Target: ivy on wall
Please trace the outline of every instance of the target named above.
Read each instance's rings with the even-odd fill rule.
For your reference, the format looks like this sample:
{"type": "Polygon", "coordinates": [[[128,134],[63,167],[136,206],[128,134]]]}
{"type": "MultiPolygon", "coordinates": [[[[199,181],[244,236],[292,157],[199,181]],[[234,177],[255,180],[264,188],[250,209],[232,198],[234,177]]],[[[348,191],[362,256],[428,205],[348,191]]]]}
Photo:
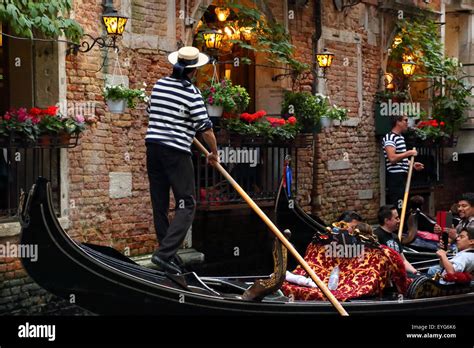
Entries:
{"type": "Polygon", "coordinates": [[[44,37],[51,38],[56,38],[63,34],[70,40],[78,43],[83,34],[83,29],[75,20],[68,18],[69,11],[72,9],[72,0],[39,1],[31,0],[5,0],[0,3],[0,21],[8,26],[12,34],[18,35],[24,37],[33,38],[35,33],[41,33],[44,37]]]}
{"type": "Polygon", "coordinates": [[[440,34],[439,25],[429,18],[417,18],[398,21],[398,37],[402,41],[391,49],[390,60],[398,63],[392,67],[392,72],[400,74],[401,62],[409,56],[417,65],[416,73],[413,78],[427,78],[431,80],[433,118],[446,123],[447,132],[452,133],[459,129],[466,120],[467,115],[466,111],[471,107],[469,101],[472,87],[467,83],[466,76],[462,69],[462,65],[454,58],[444,56],[444,46],[440,34]]]}

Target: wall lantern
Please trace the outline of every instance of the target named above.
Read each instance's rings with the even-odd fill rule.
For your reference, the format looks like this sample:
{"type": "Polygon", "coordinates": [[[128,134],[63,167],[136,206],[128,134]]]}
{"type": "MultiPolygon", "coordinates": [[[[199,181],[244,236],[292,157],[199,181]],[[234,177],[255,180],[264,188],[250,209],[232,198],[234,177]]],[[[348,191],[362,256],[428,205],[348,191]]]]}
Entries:
{"type": "Polygon", "coordinates": [[[414,73],[416,67],[416,63],[411,60],[407,60],[409,61],[404,61],[402,64],[402,68],[404,76],[409,77],[411,77],[414,73]]]}
{"type": "Polygon", "coordinates": [[[91,43],[84,41],[80,44],[71,44],[68,49],[69,53],[75,53],[80,52],[84,53],[89,51],[97,44],[101,48],[107,47],[108,48],[112,48],[118,51],[118,48],[116,44],[117,38],[122,36],[128,19],[129,18],[118,14],[118,12],[114,9],[112,0],[104,0],[103,3],[104,11],[102,17],[102,22],[103,22],[107,32],[107,36],[95,38],[88,34],[84,34],[93,41],[91,43]]]}
{"type": "Polygon", "coordinates": [[[334,54],[330,52],[326,49],[324,49],[322,53],[317,53],[316,56],[318,64],[318,65],[321,69],[322,67],[323,73],[322,77],[326,77],[326,70],[332,65],[333,57],[334,59],[334,54]]]}
{"type": "Polygon", "coordinates": [[[107,33],[108,35],[121,36],[125,30],[125,26],[127,22],[128,18],[127,17],[118,15],[116,11],[115,13],[106,13],[102,15],[103,22],[106,27],[107,33]]]}
{"type": "Polygon", "coordinates": [[[221,7],[216,7],[215,10],[216,16],[217,14],[217,19],[221,22],[225,22],[230,14],[230,10],[229,8],[221,7]]]}

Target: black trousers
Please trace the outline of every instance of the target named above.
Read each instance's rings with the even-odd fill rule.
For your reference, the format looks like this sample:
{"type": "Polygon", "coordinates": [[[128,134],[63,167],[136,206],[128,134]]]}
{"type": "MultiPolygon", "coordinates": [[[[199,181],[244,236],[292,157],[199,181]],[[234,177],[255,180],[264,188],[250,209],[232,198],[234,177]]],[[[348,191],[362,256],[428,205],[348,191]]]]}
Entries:
{"type": "Polygon", "coordinates": [[[388,173],[387,171],[386,180],[387,193],[386,200],[387,204],[391,204],[395,206],[399,212],[401,211],[405,189],[407,178],[407,173],[388,173]]]}
{"type": "Polygon", "coordinates": [[[154,223],[159,246],[155,254],[162,259],[167,261],[173,257],[181,245],[189,228],[192,224],[194,218],[196,202],[195,197],[195,189],[194,170],[191,155],[157,144],[147,143],[147,167],[153,212],[154,223]],[[170,188],[172,189],[175,200],[175,217],[170,224],[168,218],[170,188]]]}

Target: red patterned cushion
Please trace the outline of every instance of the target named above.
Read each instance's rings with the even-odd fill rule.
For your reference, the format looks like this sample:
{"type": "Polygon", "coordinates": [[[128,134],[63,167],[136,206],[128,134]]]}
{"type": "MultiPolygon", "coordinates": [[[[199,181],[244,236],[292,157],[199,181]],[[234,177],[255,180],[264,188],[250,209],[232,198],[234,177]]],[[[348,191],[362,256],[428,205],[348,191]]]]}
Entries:
{"type": "MultiPolygon", "coordinates": [[[[394,251],[389,248],[375,248],[365,247],[364,252],[360,258],[343,258],[329,257],[326,252],[326,248],[322,245],[310,244],[306,252],[305,260],[326,285],[328,282],[330,273],[337,264],[340,268],[339,283],[338,288],[332,292],[337,299],[343,301],[364,296],[374,296],[381,295],[383,290],[390,284],[390,279],[394,282],[400,292],[405,293],[409,284],[401,257],[394,251]]],[[[296,300],[325,300],[326,298],[318,288],[310,288],[296,285],[285,282],[282,287],[282,290],[286,296],[291,296],[296,300]]],[[[292,273],[307,276],[307,275],[300,265],[292,273]]]]}

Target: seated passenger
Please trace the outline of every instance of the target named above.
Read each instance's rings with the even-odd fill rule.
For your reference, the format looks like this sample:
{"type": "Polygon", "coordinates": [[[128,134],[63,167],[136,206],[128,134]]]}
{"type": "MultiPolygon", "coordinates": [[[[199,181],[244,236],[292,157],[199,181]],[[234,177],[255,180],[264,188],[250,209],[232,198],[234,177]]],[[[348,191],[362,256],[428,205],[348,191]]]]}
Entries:
{"type": "MultiPolygon", "coordinates": [[[[406,277],[403,262],[398,254],[388,248],[384,248],[378,244],[370,226],[364,223],[358,223],[350,234],[345,228],[349,227],[347,223],[339,222],[329,235],[328,239],[317,239],[309,245],[304,259],[324,283],[328,285],[331,274],[335,269],[339,267],[339,275],[336,288],[332,292],[337,299],[343,301],[354,298],[359,298],[365,296],[380,296],[384,290],[393,283],[396,285],[398,292],[404,294],[407,289],[409,282],[406,277]],[[339,238],[343,233],[348,233],[356,239],[354,244],[348,243],[348,238],[339,238]]],[[[282,285],[282,290],[286,295],[298,300],[325,300],[325,296],[308,277],[307,272],[299,265],[292,273],[287,272],[287,281],[282,285]]]]}
{"type": "Polygon", "coordinates": [[[345,211],[341,214],[337,220],[338,221],[342,221],[346,222],[352,227],[353,227],[359,223],[364,221],[362,217],[357,213],[355,211],[349,210],[350,211],[345,211]]]}
{"type": "Polygon", "coordinates": [[[441,248],[436,253],[440,259],[440,266],[432,266],[428,271],[428,275],[432,276],[439,272],[443,278],[447,276],[447,275],[462,272],[470,273],[471,279],[474,274],[474,227],[464,227],[457,237],[456,240],[457,247],[459,251],[452,259],[448,259],[442,240],[440,243],[441,248]]]}
{"type": "Polygon", "coordinates": [[[474,227],[474,193],[470,192],[463,194],[458,201],[458,206],[457,204],[460,220],[455,229],[454,226],[448,227],[444,230],[449,234],[450,241],[456,241],[457,236],[461,231],[463,229],[467,227],[474,227]]]}
{"type": "Polygon", "coordinates": [[[396,207],[392,205],[385,205],[380,208],[378,212],[378,220],[380,225],[374,232],[378,239],[378,242],[382,244],[387,246],[395,251],[400,255],[403,260],[404,265],[408,275],[411,276],[421,273],[413,267],[405,257],[403,254],[403,249],[400,241],[396,233],[398,231],[400,220],[396,207]]]}

